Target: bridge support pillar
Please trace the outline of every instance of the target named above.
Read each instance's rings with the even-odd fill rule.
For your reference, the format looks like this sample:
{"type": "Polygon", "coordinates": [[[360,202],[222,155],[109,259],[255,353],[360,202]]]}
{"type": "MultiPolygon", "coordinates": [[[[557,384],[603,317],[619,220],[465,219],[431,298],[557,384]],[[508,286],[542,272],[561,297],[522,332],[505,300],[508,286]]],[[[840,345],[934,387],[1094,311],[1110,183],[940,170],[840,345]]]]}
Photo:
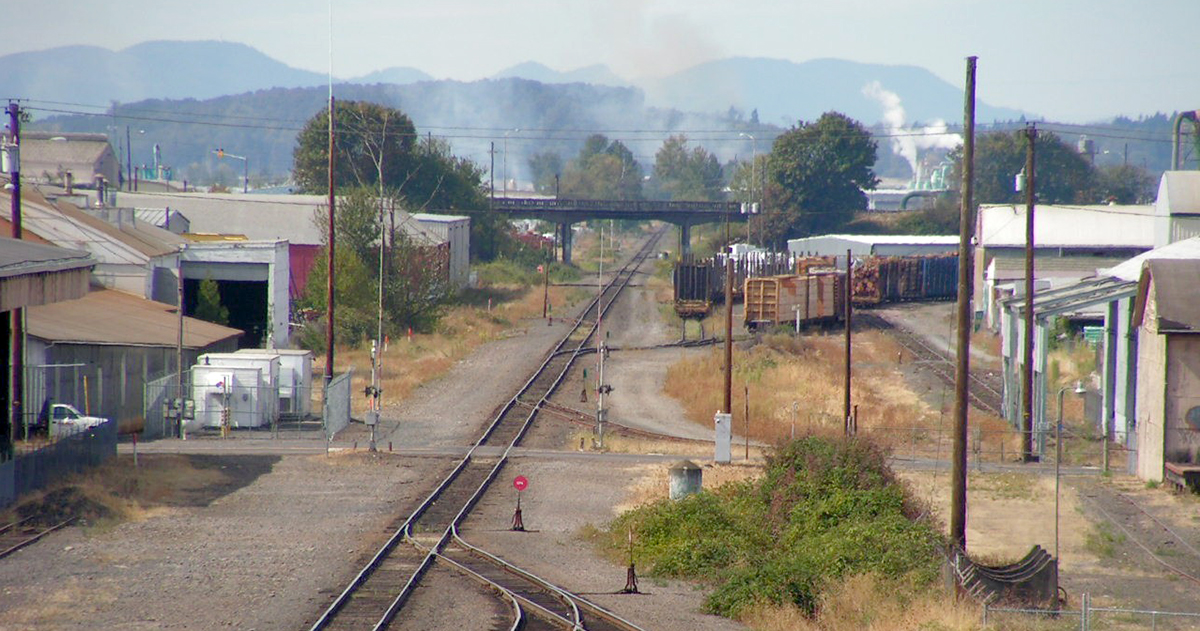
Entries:
{"type": "Polygon", "coordinates": [[[560,236],[560,240],[562,251],[562,262],[567,265],[571,265],[572,236],[571,223],[564,222],[559,224],[557,228],[560,236]]]}
{"type": "Polygon", "coordinates": [[[679,224],[679,254],[681,259],[686,257],[691,254],[690,243],[690,222],[684,221],[679,224]]]}

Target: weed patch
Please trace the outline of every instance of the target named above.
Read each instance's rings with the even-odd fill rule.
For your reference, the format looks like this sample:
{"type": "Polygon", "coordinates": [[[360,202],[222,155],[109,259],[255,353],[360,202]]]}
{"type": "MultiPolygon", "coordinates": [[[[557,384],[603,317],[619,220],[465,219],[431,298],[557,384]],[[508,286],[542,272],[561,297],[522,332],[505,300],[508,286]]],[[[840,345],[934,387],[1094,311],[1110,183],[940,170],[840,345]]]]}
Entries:
{"type": "Polygon", "coordinates": [[[731,483],[676,501],[661,501],[627,512],[609,524],[607,545],[614,549],[622,548],[629,530],[633,529],[637,556],[653,575],[699,580],[712,586],[705,606],[711,612],[735,618],[757,603],[794,606],[810,616],[815,614],[824,592],[845,577],[870,573],[885,579],[926,586],[936,578],[941,538],[932,522],[920,516],[927,514],[895,478],[885,461],[885,452],[869,440],[808,435],[786,444],[770,456],[762,478],[731,483]]]}

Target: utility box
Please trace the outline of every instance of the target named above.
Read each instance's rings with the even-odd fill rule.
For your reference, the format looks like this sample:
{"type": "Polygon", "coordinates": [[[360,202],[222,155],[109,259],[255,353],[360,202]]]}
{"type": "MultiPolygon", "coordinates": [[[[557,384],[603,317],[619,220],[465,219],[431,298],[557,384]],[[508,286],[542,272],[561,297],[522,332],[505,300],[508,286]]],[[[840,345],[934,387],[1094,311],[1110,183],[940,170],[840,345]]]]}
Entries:
{"type": "Polygon", "coordinates": [[[702,468],[689,460],[682,460],[669,467],[669,499],[678,500],[686,496],[700,492],[702,488],[702,468]]]}
{"type": "Polygon", "coordinates": [[[732,414],[717,412],[714,417],[715,433],[715,446],[714,461],[718,463],[729,463],[731,460],[731,438],[732,414]]]}
{"type": "Polygon", "coordinates": [[[262,397],[263,390],[259,385],[262,380],[260,368],[220,366],[197,364],[191,368],[192,396],[195,417],[187,424],[187,429],[228,427],[233,428],[257,428],[269,423],[271,402],[262,397]]]}
{"type": "Polygon", "coordinates": [[[257,402],[256,408],[263,417],[258,425],[274,423],[278,418],[280,410],[279,397],[281,364],[279,355],[272,351],[264,351],[254,352],[253,348],[250,352],[224,353],[208,353],[198,357],[196,366],[219,367],[258,370],[259,379],[255,385],[245,380],[239,381],[238,386],[245,390],[253,390],[252,394],[257,402]]]}
{"type": "Polygon", "coordinates": [[[279,358],[278,398],[280,414],[303,418],[312,413],[312,376],[313,352],[305,350],[279,349],[268,350],[260,349],[241,349],[235,354],[242,355],[273,355],[279,358]]]}

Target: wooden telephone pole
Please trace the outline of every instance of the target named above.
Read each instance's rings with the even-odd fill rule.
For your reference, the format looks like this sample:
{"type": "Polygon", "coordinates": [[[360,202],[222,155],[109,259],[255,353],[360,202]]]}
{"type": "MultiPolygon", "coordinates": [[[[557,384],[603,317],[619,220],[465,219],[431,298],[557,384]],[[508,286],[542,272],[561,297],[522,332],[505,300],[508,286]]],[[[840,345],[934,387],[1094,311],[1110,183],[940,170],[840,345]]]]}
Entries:
{"type": "Polygon", "coordinates": [[[957,319],[955,398],[953,421],[951,511],[950,520],[950,537],[953,545],[966,551],[966,503],[968,392],[971,319],[972,265],[971,243],[973,228],[974,121],[975,115],[975,78],[977,56],[967,57],[966,82],[964,100],[964,119],[963,174],[960,213],[960,237],[958,254],[957,319]]]}

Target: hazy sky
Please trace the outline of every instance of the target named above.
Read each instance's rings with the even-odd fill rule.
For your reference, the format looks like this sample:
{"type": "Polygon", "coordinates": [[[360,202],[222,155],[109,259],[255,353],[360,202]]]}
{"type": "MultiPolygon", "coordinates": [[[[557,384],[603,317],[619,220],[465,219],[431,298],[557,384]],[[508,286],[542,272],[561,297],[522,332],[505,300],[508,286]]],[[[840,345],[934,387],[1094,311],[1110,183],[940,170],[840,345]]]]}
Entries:
{"type": "MultiPolygon", "coordinates": [[[[390,66],[413,66],[440,78],[473,80],[530,59],[563,70],[602,62],[624,77],[664,74],[715,58],[735,56],[769,57],[798,61],[831,56],[865,62],[920,65],[961,87],[966,55],[979,55],[978,96],[991,104],[1019,108],[1057,120],[1079,122],[1112,116],[1200,108],[1200,65],[1196,64],[1199,0],[557,0],[333,0],[333,73],[340,77],[352,77],[390,66]]],[[[30,3],[0,0],[0,55],[80,43],[115,49],[154,39],[216,39],[248,44],[291,66],[327,73],[329,65],[329,0],[112,0],[40,0],[30,3]]]]}

